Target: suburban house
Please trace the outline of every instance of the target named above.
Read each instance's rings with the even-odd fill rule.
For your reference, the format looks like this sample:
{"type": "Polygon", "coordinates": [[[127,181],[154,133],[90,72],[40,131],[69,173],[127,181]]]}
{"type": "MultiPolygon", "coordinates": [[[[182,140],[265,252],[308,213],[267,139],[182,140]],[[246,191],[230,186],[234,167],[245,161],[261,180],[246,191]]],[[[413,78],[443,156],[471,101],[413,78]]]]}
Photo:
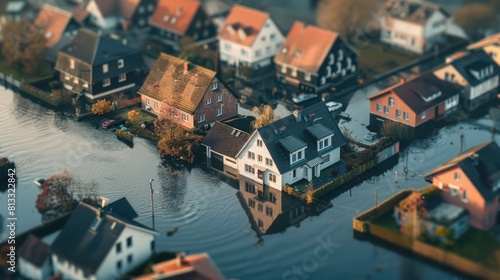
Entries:
{"type": "Polygon", "coordinates": [[[205,253],[189,255],[185,255],[184,253],[178,253],[175,259],[155,264],[152,267],[153,273],[134,278],[134,280],[147,280],[170,279],[183,280],[181,279],[202,280],[224,280],[226,279],[210,256],[205,253]]]}
{"type": "Polygon", "coordinates": [[[85,29],[80,29],[70,44],[60,50],[56,63],[55,68],[60,74],[60,80],[69,93],[80,96],[80,110],[82,115],[90,110],[90,105],[99,99],[111,97],[114,94],[125,94],[131,96],[135,96],[135,88],[141,85],[144,78],[145,65],[142,56],[139,51],[125,45],[120,41],[104,35],[85,29]]]}
{"type": "Polygon", "coordinates": [[[236,158],[236,156],[249,139],[251,133],[250,126],[251,121],[256,119],[252,117],[236,116],[225,121],[217,121],[207,134],[203,139],[200,145],[205,146],[207,158],[207,166],[235,179],[238,179],[238,168],[236,158]]]}
{"type": "Polygon", "coordinates": [[[469,45],[466,50],[472,51],[476,50],[481,49],[485,52],[495,61],[497,65],[500,65],[500,33],[497,33],[490,36],[479,41],[469,45]]]}
{"type": "Polygon", "coordinates": [[[370,126],[372,130],[379,131],[385,121],[392,121],[404,124],[412,128],[413,132],[417,133],[428,125],[456,111],[458,107],[461,87],[448,81],[442,80],[437,77],[430,71],[408,81],[401,80],[400,82],[377,93],[369,97],[370,107],[370,126]]]}
{"type": "Polygon", "coordinates": [[[216,35],[217,31],[215,26],[201,4],[198,0],[159,0],[157,7],[150,19],[149,24],[152,28],[151,33],[156,39],[168,45],[175,51],[181,51],[181,44],[186,44],[207,45],[216,42],[216,35]],[[186,42],[180,42],[183,38],[186,42]]]}
{"type": "Polygon", "coordinates": [[[301,22],[295,22],[288,34],[286,39],[278,52],[274,58],[277,79],[282,83],[291,86],[294,93],[321,93],[329,90],[333,87],[337,87],[344,82],[357,76],[358,66],[358,54],[342,39],[338,33],[323,29],[312,25],[308,25],[301,22]]]}
{"type": "Polygon", "coordinates": [[[33,23],[36,28],[40,29],[41,35],[45,37],[47,50],[45,56],[50,62],[55,63],[59,50],[71,41],[81,26],[80,22],[73,18],[72,13],[50,5],[46,4],[42,6],[42,7],[33,23]]]}
{"type": "Polygon", "coordinates": [[[223,0],[201,0],[202,5],[204,9],[218,30],[223,26],[226,18],[231,8],[231,5],[223,0]]]}
{"type": "Polygon", "coordinates": [[[286,184],[292,184],[302,180],[310,181],[315,177],[319,177],[322,170],[340,161],[340,147],[346,144],[346,140],[323,101],[286,117],[254,131],[250,138],[236,156],[240,178],[250,179],[267,188],[271,188],[281,191],[286,184]]]}
{"type": "Polygon", "coordinates": [[[151,255],[154,249],[154,235],[158,234],[153,230],[133,220],[138,216],[125,197],[102,208],[97,208],[82,202],[77,206],[52,245],[52,261],[55,275],[61,274],[63,279],[119,279],[138,266],[145,262],[151,255]]]}
{"type": "Polygon", "coordinates": [[[162,114],[166,117],[186,128],[204,127],[207,128],[219,120],[224,120],[237,114],[237,99],[221,80],[217,77],[216,72],[200,66],[194,65],[187,61],[176,57],[161,53],[155,62],[145,82],[138,92],[141,96],[142,104],[142,108],[156,115],[162,114]]]}
{"type": "Polygon", "coordinates": [[[49,278],[52,274],[51,254],[51,250],[49,246],[37,237],[31,234],[25,239],[25,240],[20,247],[18,252],[19,266],[19,272],[21,276],[25,279],[40,280],[44,280],[49,278]]]}
{"type": "Polygon", "coordinates": [[[485,51],[480,49],[467,54],[462,55],[448,61],[448,63],[434,71],[434,75],[443,80],[457,84],[463,87],[461,103],[465,109],[471,111],[476,109],[480,106],[496,98],[499,88],[499,82],[500,68],[490,56],[484,52],[485,51]]]}
{"type": "Polygon", "coordinates": [[[450,14],[437,4],[419,0],[387,0],[379,16],[380,25],[380,37],[382,42],[413,52],[421,54],[428,51],[433,50],[436,45],[445,41],[447,32],[448,21],[450,18],[450,14]]]}
{"type": "Polygon", "coordinates": [[[442,196],[445,201],[456,206],[466,209],[469,214],[469,225],[484,230],[489,230],[497,224],[498,212],[500,209],[500,148],[495,142],[488,142],[473,147],[424,175],[432,184],[442,190],[442,196]]]}
{"type": "Polygon", "coordinates": [[[126,31],[133,27],[144,28],[142,27],[147,27],[148,20],[155,8],[156,0],[89,0],[86,6],[86,10],[90,13],[90,22],[99,28],[106,30],[120,29],[126,31]]]}
{"type": "Polygon", "coordinates": [[[234,5],[231,10],[218,34],[219,43],[220,61],[229,65],[234,65],[239,69],[240,66],[246,66],[257,70],[263,67],[270,66],[273,58],[280,48],[285,39],[275,23],[267,13],[239,5],[234,5]]]}

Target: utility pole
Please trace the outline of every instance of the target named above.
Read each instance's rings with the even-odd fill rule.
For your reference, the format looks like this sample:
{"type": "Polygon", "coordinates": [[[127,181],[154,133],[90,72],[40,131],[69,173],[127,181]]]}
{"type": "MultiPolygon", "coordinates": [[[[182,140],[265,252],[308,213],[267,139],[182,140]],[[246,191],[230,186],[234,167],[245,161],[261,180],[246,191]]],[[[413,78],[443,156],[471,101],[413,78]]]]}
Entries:
{"type": "Polygon", "coordinates": [[[460,133],[459,149],[459,154],[463,153],[463,152],[465,149],[465,137],[463,133],[461,135],[460,133]]]}
{"type": "Polygon", "coordinates": [[[376,211],[376,218],[378,218],[378,188],[376,188],[375,191],[375,195],[376,211]]]}
{"type": "Polygon", "coordinates": [[[152,216],[152,229],[155,230],[154,213],[153,195],[152,181],[153,183],[154,179],[151,179],[149,183],[150,191],[151,210],[152,216]]]}

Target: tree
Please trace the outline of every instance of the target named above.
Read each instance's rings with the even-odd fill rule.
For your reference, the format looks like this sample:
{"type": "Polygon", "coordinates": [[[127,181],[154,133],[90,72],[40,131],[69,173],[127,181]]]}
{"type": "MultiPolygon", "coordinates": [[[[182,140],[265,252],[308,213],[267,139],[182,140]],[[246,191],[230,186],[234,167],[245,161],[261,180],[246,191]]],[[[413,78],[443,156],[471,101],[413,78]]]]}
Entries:
{"type": "Polygon", "coordinates": [[[111,112],[112,110],[111,102],[104,99],[101,99],[96,102],[96,103],[92,105],[91,110],[92,114],[97,115],[102,115],[111,112]]]}
{"type": "Polygon", "coordinates": [[[308,183],[308,187],[306,191],[306,203],[308,204],[312,204],[314,201],[314,192],[313,181],[311,181],[308,183]]]}
{"type": "Polygon", "coordinates": [[[409,128],[409,127],[404,124],[388,120],[383,123],[380,133],[385,137],[398,141],[406,141],[410,140],[413,136],[409,128]]]}
{"type": "Polygon", "coordinates": [[[321,0],[318,5],[317,16],[317,22],[320,27],[338,32],[349,41],[351,41],[363,35],[362,33],[366,31],[365,28],[369,20],[377,20],[371,17],[371,13],[376,10],[376,1],[370,0],[351,0],[347,1],[343,0],[321,0]]]}
{"type": "Polygon", "coordinates": [[[467,35],[474,41],[480,39],[484,37],[485,33],[488,29],[495,28],[498,21],[496,11],[488,5],[479,3],[474,3],[463,6],[457,10],[453,16],[453,19],[456,24],[462,28],[463,28],[467,35]]]}
{"type": "Polygon", "coordinates": [[[422,197],[422,194],[418,192],[413,192],[404,200],[400,204],[400,210],[406,214],[402,216],[402,224],[400,230],[403,234],[416,238],[420,236],[422,231],[421,226],[421,218],[424,218],[428,216],[427,208],[426,210],[425,206],[425,202],[422,197]]]}
{"type": "Polygon", "coordinates": [[[259,107],[253,107],[252,112],[257,115],[256,119],[252,123],[252,128],[255,130],[262,127],[272,123],[280,119],[280,116],[275,115],[273,110],[271,106],[267,105],[263,105],[259,107]]]}
{"type": "Polygon", "coordinates": [[[127,119],[128,121],[133,122],[137,120],[138,120],[139,116],[139,112],[138,112],[135,110],[130,110],[127,115],[127,119]]]}

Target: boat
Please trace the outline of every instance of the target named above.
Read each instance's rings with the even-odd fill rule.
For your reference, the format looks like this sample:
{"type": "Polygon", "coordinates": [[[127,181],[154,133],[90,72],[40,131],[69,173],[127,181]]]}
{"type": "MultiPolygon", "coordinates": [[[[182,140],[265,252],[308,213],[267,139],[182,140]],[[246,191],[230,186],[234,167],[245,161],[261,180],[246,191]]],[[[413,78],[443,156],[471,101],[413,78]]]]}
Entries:
{"type": "Polygon", "coordinates": [[[37,185],[38,187],[42,187],[41,186],[45,181],[46,180],[42,178],[38,178],[34,180],[35,185],[37,185]]]}

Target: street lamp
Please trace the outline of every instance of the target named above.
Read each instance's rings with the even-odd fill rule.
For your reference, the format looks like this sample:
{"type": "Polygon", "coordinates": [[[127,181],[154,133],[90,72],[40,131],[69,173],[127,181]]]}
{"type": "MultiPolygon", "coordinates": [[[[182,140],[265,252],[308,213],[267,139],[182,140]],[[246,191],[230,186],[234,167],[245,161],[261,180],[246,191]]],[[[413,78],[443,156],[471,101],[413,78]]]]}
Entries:
{"type": "Polygon", "coordinates": [[[153,197],[153,192],[152,183],[154,180],[155,179],[151,179],[149,183],[150,191],[151,210],[152,216],[152,227],[154,231],[155,229],[154,214],[153,197]]]}

